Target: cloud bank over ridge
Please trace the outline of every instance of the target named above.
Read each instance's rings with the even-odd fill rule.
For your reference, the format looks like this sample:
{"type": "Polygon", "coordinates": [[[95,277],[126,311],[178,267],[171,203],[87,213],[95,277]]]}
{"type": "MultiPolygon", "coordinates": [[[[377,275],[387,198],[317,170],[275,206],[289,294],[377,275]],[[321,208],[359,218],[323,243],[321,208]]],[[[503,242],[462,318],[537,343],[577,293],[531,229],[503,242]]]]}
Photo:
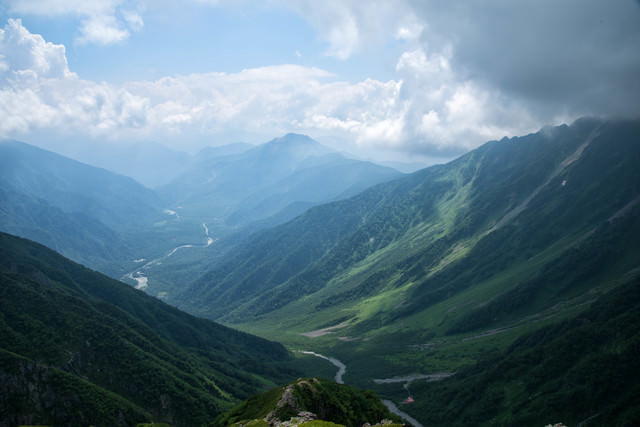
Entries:
{"type": "MultiPolygon", "coordinates": [[[[177,145],[206,141],[227,142],[244,136],[267,139],[285,132],[299,132],[346,142],[345,150],[365,152],[397,152],[410,156],[453,157],[488,140],[533,131],[546,124],[567,122],[583,115],[639,115],[640,109],[640,7],[637,1],[612,2],[567,0],[562,2],[492,0],[480,3],[469,0],[452,3],[410,0],[361,2],[350,0],[321,4],[311,1],[274,0],[272,4],[288,9],[310,23],[324,44],[324,55],[346,63],[355,63],[359,58],[375,56],[379,46],[393,45],[397,53],[392,63],[386,64],[393,77],[387,80],[373,77],[352,81],[319,66],[296,64],[273,64],[236,71],[173,75],[154,80],[139,80],[116,84],[82,79],[68,67],[65,46],[52,43],[28,30],[19,19],[10,19],[0,32],[0,113],[6,118],[0,125],[0,137],[21,137],[37,131],[61,133],[73,138],[154,139],[177,145]]],[[[77,43],[107,44],[124,42],[136,32],[144,31],[144,2],[126,1],[87,2],[31,0],[11,5],[16,12],[56,15],[73,14],[81,18],[77,43]]],[[[218,9],[229,2],[198,2],[218,9]]]]}

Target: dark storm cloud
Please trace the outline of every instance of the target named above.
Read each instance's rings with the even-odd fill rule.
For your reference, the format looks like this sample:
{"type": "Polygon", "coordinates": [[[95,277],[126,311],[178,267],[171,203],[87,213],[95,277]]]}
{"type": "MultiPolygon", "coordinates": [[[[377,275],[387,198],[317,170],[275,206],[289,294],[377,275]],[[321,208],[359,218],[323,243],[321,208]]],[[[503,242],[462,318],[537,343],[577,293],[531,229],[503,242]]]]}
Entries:
{"type": "Polygon", "coordinates": [[[640,115],[640,4],[637,0],[587,1],[582,0],[488,1],[425,2],[416,0],[413,4],[416,11],[426,23],[422,41],[428,50],[440,49],[448,43],[452,46],[452,65],[461,79],[474,81],[523,102],[531,112],[544,121],[560,115],[574,116],[586,114],[609,115],[640,115]]]}

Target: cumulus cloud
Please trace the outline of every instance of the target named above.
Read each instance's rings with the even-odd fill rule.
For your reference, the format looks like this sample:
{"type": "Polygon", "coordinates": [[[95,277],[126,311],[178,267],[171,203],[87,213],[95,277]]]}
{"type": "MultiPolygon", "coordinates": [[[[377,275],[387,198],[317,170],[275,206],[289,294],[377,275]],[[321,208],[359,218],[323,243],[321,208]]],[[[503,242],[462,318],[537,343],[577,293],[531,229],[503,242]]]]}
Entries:
{"type": "Polygon", "coordinates": [[[391,37],[402,39],[411,39],[417,37],[421,33],[422,27],[412,12],[405,4],[404,0],[391,1],[385,0],[373,0],[365,2],[357,0],[328,0],[321,2],[313,0],[278,0],[279,3],[296,11],[306,19],[318,30],[320,37],[328,43],[326,54],[344,61],[360,50],[373,48],[391,37]]]}
{"type": "Polygon", "coordinates": [[[327,6],[313,1],[285,2],[313,24],[329,45],[328,53],[343,59],[392,36],[407,43],[396,64],[396,80],[403,82],[393,120],[389,116],[382,121],[389,132],[389,145],[424,153],[457,153],[473,147],[489,139],[532,131],[546,124],[570,121],[582,115],[636,115],[640,113],[640,2],[630,0],[613,2],[574,0],[559,2],[548,0],[527,0],[516,2],[505,0],[440,2],[428,0],[405,0],[362,2],[348,0],[327,6]]]}
{"type": "Polygon", "coordinates": [[[144,25],[142,18],[136,9],[138,6],[136,1],[120,0],[58,0],[54,1],[46,0],[9,0],[9,9],[15,13],[43,16],[57,16],[68,15],[77,16],[81,21],[80,34],[75,41],[81,43],[106,45],[125,41],[130,35],[131,31],[140,31],[144,25]]]}
{"type": "Polygon", "coordinates": [[[149,138],[190,133],[213,136],[238,129],[270,136],[291,131],[341,134],[364,145],[386,141],[399,141],[402,119],[397,106],[402,83],[397,81],[382,82],[370,79],[357,83],[339,81],[336,76],[322,69],[293,65],[273,66],[249,69],[234,73],[206,73],[167,77],[152,81],[142,81],[119,84],[98,83],[81,79],[67,68],[64,46],[48,43],[39,35],[30,33],[18,20],[10,20],[0,34],[0,51],[5,65],[0,80],[0,111],[5,119],[0,125],[0,133],[4,136],[49,129],[69,134],[115,138],[149,138]]]}
{"type": "Polygon", "coordinates": [[[562,2],[527,0],[515,3],[505,0],[493,0],[481,3],[470,0],[448,3],[412,0],[411,4],[415,13],[427,24],[422,35],[422,42],[437,48],[449,43],[452,51],[451,63],[463,80],[473,80],[477,84],[517,100],[542,120],[548,121],[559,115],[604,114],[628,114],[640,110],[640,83],[637,77],[640,73],[640,9],[637,2],[629,1],[604,2],[598,1],[566,0],[562,2]]]}
{"type": "MultiPolygon", "coordinates": [[[[396,75],[394,80],[386,83],[376,82],[384,91],[372,90],[373,79],[350,87],[344,93],[352,93],[367,87],[371,92],[366,95],[362,92],[350,102],[344,102],[340,93],[333,93],[331,103],[337,106],[348,105],[348,110],[317,111],[324,101],[309,107],[303,126],[336,130],[351,136],[361,149],[369,147],[445,157],[455,156],[490,139],[532,131],[546,123],[520,106],[515,98],[508,97],[497,87],[492,87],[460,67],[457,61],[457,39],[431,23],[441,18],[437,10],[439,3],[429,3],[432,9],[423,8],[422,3],[406,0],[363,2],[353,0],[330,2],[294,1],[281,0],[281,3],[297,11],[313,25],[328,45],[326,53],[339,59],[345,59],[396,39],[406,48],[399,54],[395,67],[396,75]]],[[[448,22],[452,27],[464,24],[448,22]]]]}
{"type": "MultiPolygon", "coordinates": [[[[435,156],[452,157],[491,139],[531,132],[546,124],[570,121],[582,115],[640,114],[640,34],[638,2],[604,2],[572,0],[561,2],[524,0],[517,4],[504,0],[444,2],[408,0],[362,2],[353,0],[323,2],[276,0],[307,18],[326,42],[326,53],[341,61],[391,41],[401,48],[390,67],[395,73],[392,80],[382,81],[371,78],[349,83],[322,69],[295,65],[266,66],[233,73],[207,73],[184,75],[115,85],[82,80],[68,69],[64,46],[52,44],[23,27],[18,20],[9,21],[0,34],[0,113],[4,118],[0,131],[5,136],[34,129],[63,129],[83,135],[100,135],[115,138],[147,138],[191,135],[224,136],[240,130],[269,137],[291,131],[335,137],[357,144],[350,149],[385,149],[435,156]]],[[[48,7],[48,13],[75,13],[87,23],[82,32],[85,41],[107,43],[128,37],[129,31],[142,30],[144,23],[135,3],[122,0],[45,2],[36,0],[11,4],[26,11],[48,7]]],[[[223,0],[205,2],[218,7],[223,0]]]]}
{"type": "Polygon", "coordinates": [[[30,33],[19,20],[10,20],[0,32],[0,60],[2,64],[0,74],[0,111],[4,119],[0,124],[0,132],[3,136],[27,132],[34,129],[53,129],[94,134],[120,128],[138,129],[144,126],[148,104],[145,99],[122,88],[80,80],[77,75],[69,70],[64,46],[45,41],[40,35],[30,33]]]}
{"type": "Polygon", "coordinates": [[[71,76],[68,66],[64,46],[46,42],[39,34],[32,34],[23,26],[20,19],[9,19],[4,29],[0,30],[0,73],[6,78],[22,78],[26,75],[33,74],[41,77],[56,78],[63,78],[71,76]]]}

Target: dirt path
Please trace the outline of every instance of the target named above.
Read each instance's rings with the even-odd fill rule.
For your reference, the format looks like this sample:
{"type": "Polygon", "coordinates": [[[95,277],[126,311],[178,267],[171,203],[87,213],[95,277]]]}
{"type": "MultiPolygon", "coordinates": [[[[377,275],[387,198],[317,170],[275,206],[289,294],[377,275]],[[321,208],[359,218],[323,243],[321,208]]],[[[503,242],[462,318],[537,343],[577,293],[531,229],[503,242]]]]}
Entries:
{"type": "Polygon", "coordinates": [[[308,332],[301,333],[299,334],[310,338],[314,338],[322,336],[333,333],[334,330],[342,328],[347,326],[349,322],[342,322],[340,324],[320,329],[308,332]]]}

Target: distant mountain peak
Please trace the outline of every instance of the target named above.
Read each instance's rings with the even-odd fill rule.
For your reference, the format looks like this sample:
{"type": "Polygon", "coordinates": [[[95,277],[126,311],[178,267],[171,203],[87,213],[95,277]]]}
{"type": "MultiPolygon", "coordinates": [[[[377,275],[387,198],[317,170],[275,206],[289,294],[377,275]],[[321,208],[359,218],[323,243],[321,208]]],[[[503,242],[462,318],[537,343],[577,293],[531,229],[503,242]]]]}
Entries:
{"type": "Polygon", "coordinates": [[[279,145],[288,144],[286,145],[295,144],[305,144],[320,145],[319,143],[307,135],[303,134],[292,133],[288,133],[284,135],[285,136],[274,138],[266,144],[271,145],[279,145]]]}
{"type": "Polygon", "coordinates": [[[293,164],[296,164],[310,156],[315,156],[324,155],[332,152],[332,150],[316,141],[307,135],[292,133],[288,133],[283,136],[275,138],[261,146],[263,154],[270,156],[282,156],[285,152],[287,157],[291,156],[295,159],[293,164]]]}

